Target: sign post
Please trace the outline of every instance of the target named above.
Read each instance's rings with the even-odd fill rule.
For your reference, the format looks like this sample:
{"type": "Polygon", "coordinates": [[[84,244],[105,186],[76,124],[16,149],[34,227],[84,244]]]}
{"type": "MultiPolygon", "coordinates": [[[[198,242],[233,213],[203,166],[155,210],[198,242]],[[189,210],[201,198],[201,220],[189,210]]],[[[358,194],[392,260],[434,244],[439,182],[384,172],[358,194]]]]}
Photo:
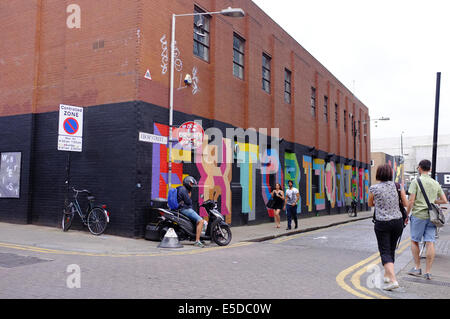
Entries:
{"type": "Polygon", "coordinates": [[[70,156],[71,152],[82,152],[83,123],[83,108],[81,107],[60,104],[58,135],[58,151],[67,151],[66,174],[66,182],[67,190],[65,198],[65,206],[68,206],[68,196],[70,184],[69,182],[70,176],[70,156]]]}

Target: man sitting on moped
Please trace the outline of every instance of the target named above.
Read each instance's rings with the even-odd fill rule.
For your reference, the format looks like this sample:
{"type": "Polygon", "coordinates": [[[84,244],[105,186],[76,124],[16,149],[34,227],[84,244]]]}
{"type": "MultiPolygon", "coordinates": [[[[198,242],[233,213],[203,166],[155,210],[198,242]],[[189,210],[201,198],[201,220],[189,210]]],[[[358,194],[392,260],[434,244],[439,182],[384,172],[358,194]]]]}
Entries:
{"type": "Polygon", "coordinates": [[[204,222],[202,217],[199,216],[192,207],[191,191],[193,186],[197,185],[197,181],[192,176],[188,176],[183,179],[183,186],[177,187],[177,199],[180,206],[180,212],[191,220],[196,223],[197,227],[196,228],[196,240],[194,245],[202,248],[206,246],[200,241],[200,238],[204,222]]]}

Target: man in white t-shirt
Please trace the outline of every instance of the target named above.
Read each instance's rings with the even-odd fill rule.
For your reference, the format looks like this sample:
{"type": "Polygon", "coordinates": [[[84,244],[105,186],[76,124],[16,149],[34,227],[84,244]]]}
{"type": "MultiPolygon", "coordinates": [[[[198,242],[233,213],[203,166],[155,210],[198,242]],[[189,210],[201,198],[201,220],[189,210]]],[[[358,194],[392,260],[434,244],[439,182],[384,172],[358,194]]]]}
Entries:
{"type": "Polygon", "coordinates": [[[293,185],[293,181],[289,179],[288,183],[289,189],[286,190],[285,203],[285,208],[287,208],[287,220],[288,224],[286,230],[290,230],[291,228],[291,222],[293,218],[294,220],[295,225],[294,229],[298,229],[297,210],[297,201],[298,203],[300,197],[298,189],[296,189],[293,185]]]}

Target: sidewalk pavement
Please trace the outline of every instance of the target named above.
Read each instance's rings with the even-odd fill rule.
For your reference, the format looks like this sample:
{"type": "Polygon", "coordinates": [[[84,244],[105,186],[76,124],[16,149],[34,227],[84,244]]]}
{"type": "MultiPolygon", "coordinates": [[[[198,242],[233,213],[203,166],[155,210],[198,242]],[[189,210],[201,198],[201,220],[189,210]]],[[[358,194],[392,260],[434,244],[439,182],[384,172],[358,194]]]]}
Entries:
{"type": "MultiPolygon", "coordinates": [[[[159,242],[146,240],[142,238],[128,238],[104,234],[100,236],[93,236],[87,229],[81,230],[70,230],[64,233],[60,227],[50,227],[31,225],[0,223],[0,247],[6,247],[10,245],[24,246],[35,250],[42,249],[55,253],[59,252],[66,253],[75,253],[95,255],[133,255],[155,253],[174,250],[158,248],[159,242]]],[[[358,212],[357,217],[350,217],[345,213],[304,218],[300,218],[298,229],[286,230],[286,221],[281,221],[281,228],[275,228],[275,222],[270,222],[254,225],[235,226],[231,227],[232,235],[231,245],[243,242],[251,242],[267,240],[276,238],[338,225],[372,217],[372,213],[368,211],[358,212]]],[[[193,242],[182,241],[183,247],[176,250],[193,249],[193,242]]],[[[215,242],[207,245],[216,246],[215,242]]]]}

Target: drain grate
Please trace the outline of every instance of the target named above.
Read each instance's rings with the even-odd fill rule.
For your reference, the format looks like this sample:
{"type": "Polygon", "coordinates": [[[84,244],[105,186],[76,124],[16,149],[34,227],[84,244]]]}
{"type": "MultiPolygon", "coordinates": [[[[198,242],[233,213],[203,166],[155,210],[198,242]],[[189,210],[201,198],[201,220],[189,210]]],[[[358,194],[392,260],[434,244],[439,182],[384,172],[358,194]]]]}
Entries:
{"type": "Polygon", "coordinates": [[[402,280],[424,284],[429,284],[439,286],[450,287],[450,282],[437,281],[433,279],[432,280],[428,280],[419,278],[407,277],[403,277],[402,280]]]}
{"type": "Polygon", "coordinates": [[[53,260],[39,258],[30,256],[23,256],[15,254],[9,253],[0,253],[0,267],[8,268],[12,268],[22,266],[34,264],[44,262],[48,262],[53,260]]]}

